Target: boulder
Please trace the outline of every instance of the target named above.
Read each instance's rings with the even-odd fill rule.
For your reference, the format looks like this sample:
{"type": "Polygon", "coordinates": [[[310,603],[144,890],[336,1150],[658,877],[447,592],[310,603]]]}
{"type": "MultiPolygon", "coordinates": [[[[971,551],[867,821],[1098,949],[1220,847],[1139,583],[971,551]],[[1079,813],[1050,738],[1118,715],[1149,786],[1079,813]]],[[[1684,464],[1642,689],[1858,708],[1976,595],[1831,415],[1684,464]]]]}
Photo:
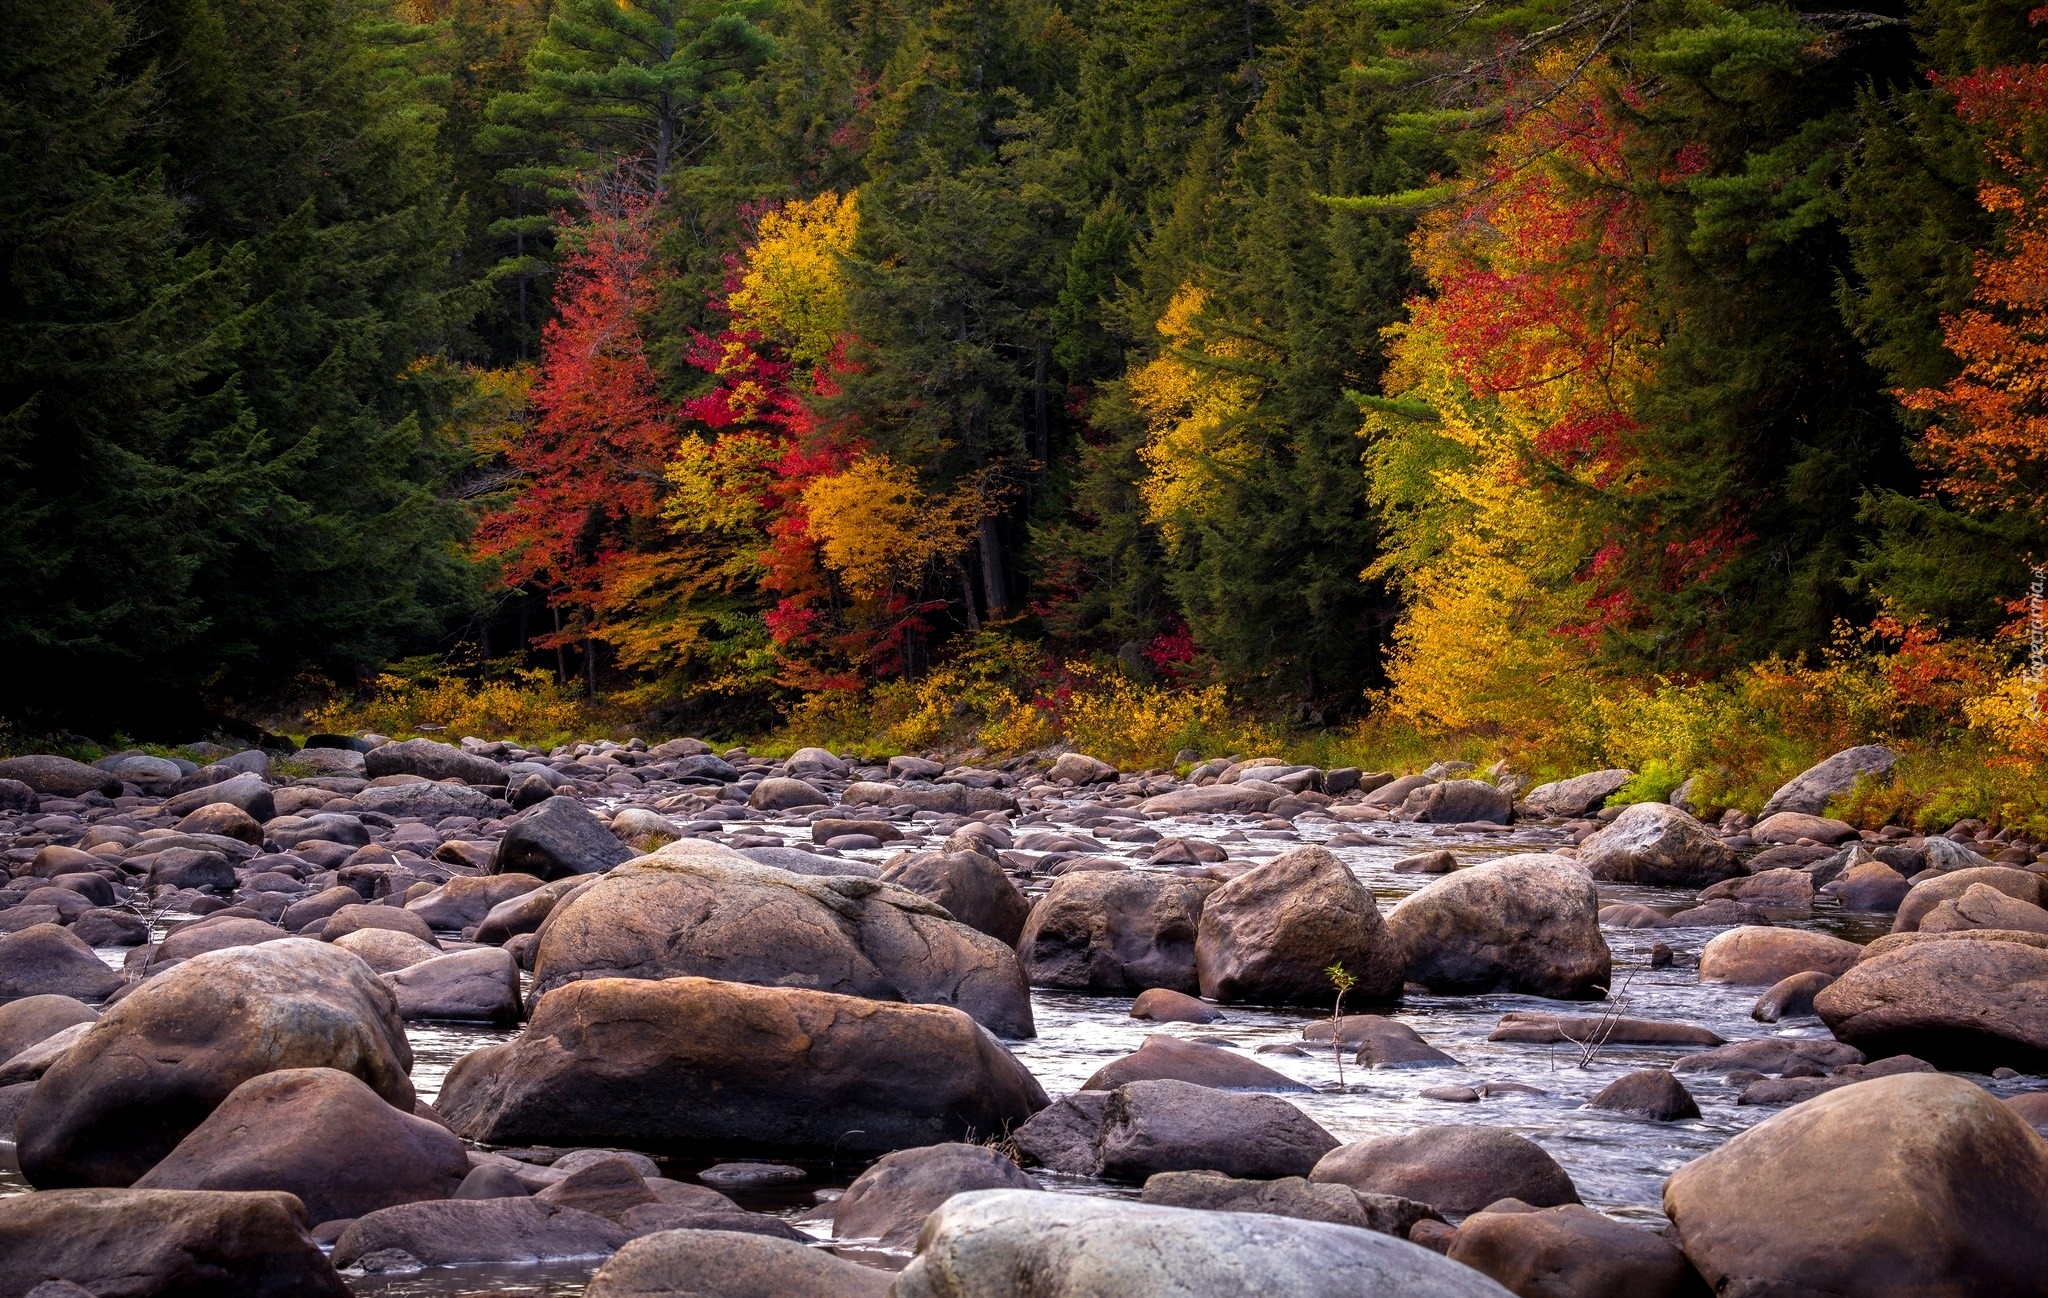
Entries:
{"type": "Polygon", "coordinates": [[[350,799],[358,810],[380,814],[396,819],[416,819],[433,823],[452,817],[492,818],[504,813],[507,805],[484,791],[463,785],[425,782],[366,788],[352,795],[350,799]]]}
{"type": "Polygon", "coordinates": [[[451,1266],[490,1263],[528,1263],[609,1257],[632,1237],[630,1230],[594,1214],[525,1197],[418,1202],[382,1209],[354,1220],[336,1239],[331,1259],[337,1267],[353,1267],[380,1255],[402,1266],[451,1266]]]}
{"type": "Polygon", "coordinates": [[[1154,987],[1190,994],[1199,989],[1194,947],[1204,900],[1220,886],[1216,880],[1147,872],[1090,872],[1063,875],[1031,909],[1016,945],[1027,977],[1033,986],[1128,996],[1154,987]]]}
{"type": "Polygon", "coordinates": [[[1898,908],[1892,931],[1896,933],[1914,932],[1920,928],[1923,918],[1944,902],[1959,899],[1973,887],[1982,885],[2028,905],[2039,906],[2043,900],[2040,878],[2027,871],[2005,866],[1982,866],[1957,870],[1921,879],[1913,884],[1898,908]]]}
{"type": "Polygon", "coordinates": [[[1646,802],[1629,805],[1610,824],[1580,844],[1578,860],[1594,879],[1608,882],[1693,887],[1702,887],[1744,873],[1734,851],[1691,815],[1666,803],[1646,802]]]}
{"type": "Polygon", "coordinates": [[[87,911],[70,925],[72,934],[91,947],[130,947],[144,945],[149,941],[149,924],[142,916],[120,909],[100,908],[87,911]]]}
{"type": "Polygon", "coordinates": [[[1614,1016],[1578,1016],[1558,1015],[1543,1011],[1509,1011],[1488,1037],[1488,1041],[1533,1044],[1688,1046],[1720,1046],[1725,1039],[1706,1028],[1688,1024],[1614,1016]]]}
{"type": "Polygon", "coordinates": [[[1824,890],[1834,895],[1845,909],[1885,912],[1897,912],[1911,887],[1906,878],[1893,868],[1881,861],[1872,860],[1851,866],[1826,885],[1824,890]]]}
{"type": "Polygon", "coordinates": [[[471,1170],[461,1141],[438,1123],[397,1110],[353,1075],[328,1068],[300,1068],[262,1074],[242,1083],[174,1150],[136,1182],[137,1189],[196,1190],[280,1190],[297,1196],[311,1219],[319,1222],[356,1217],[396,1204],[451,1198],[471,1170]]]}
{"type": "Polygon", "coordinates": [[[65,1028],[18,1052],[4,1064],[0,1064],[0,1088],[38,1080],[52,1066],[70,1052],[90,1028],[90,1023],[78,1023],[65,1028]]]}
{"type": "Polygon", "coordinates": [[[919,1251],[889,1291],[891,1298],[1109,1298],[1128,1294],[1156,1298],[1208,1298],[1255,1294],[1263,1298],[1359,1298],[1363,1295],[1400,1295],[1404,1298],[1507,1298],[1508,1292],[1478,1273],[1391,1235],[1342,1225],[1254,1213],[1212,1212],[1079,1196],[992,1189],[956,1196],[929,1217],[919,1251]]]}
{"type": "Polygon", "coordinates": [[[1831,799],[1852,789],[1858,779],[1867,776],[1882,778],[1892,771],[1897,756],[1884,745],[1863,745],[1838,752],[1800,774],[1780,787],[1763,807],[1760,818],[1767,818],[1779,812],[1795,812],[1818,816],[1824,812],[1831,799]]]}
{"type": "Polygon", "coordinates": [[[476,934],[477,942],[498,945],[524,934],[536,933],[562,898],[594,883],[597,876],[568,876],[495,905],[478,924],[476,934]]]}
{"type": "Polygon", "coordinates": [[[2048,1294],[2048,1147],[2012,1110],[1965,1078],[1908,1072],[1833,1090],[1772,1117],[1681,1168],[1665,1183],[1663,1203],[1685,1254],[1715,1293],[1759,1295],[1913,1294],[1931,1298],[2048,1294]]]}
{"type": "Polygon", "coordinates": [[[975,1190],[998,1189],[1039,1190],[1039,1183],[1002,1154],[984,1146],[957,1142],[891,1152],[862,1172],[833,1205],[833,1237],[840,1240],[872,1241],[882,1248],[909,1251],[927,1215],[956,1194],[975,1190]]]}
{"type": "Polygon", "coordinates": [[[24,784],[36,794],[47,797],[76,798],[88,793],[97,793],[111,798],[121,794],[121,780],[110,773],[65,757],[53,755],[31,755],[0,760],[0,778],[24,784]]]}
{"type": "Polygon", "coordinates": [[[1814,1009],[1836,1037],[1874,1058],[1909,1053],[1943,1068],[1989,1069],[2003,1065],[2036,1072],[2048,1063],[2048,951],[2016,943],[1992,941],[1933,941],[1912,944],[1855,964],[1814,997],[1814,1009]]]}
{"type": "Polygon", "coordinates": [[[1856,828],[1842,821],[1794,811],[1781,811],[1761,819],[1749,832],[1756,842],[1775,844],[1796,844],[1806,840],[1826,845],[1835,845],[1857,837],[1856,828]]]}
{"type": "Polygon", "coordinates": [[[956,1006],[996,1033],[1023,1038],[1033,1034],[1028,985],[1010,946],[957,922],[936,905],[903,888],[849,876],[808,877],[736,859],[657,855],[624,866],[556,905],[542,929],[534,965],[533,995],[541,999],[572,980],[610,977],[663,978],[691,976],[816,990],[880,1000],[956,1006]]]}
{"type": "Polygon", "coordinates": [[[1304,1175],[1338,1142],[1292,1103],[1271,1095],[1222,1091],[1174,1079],[1131,1082],[1110,1092],[1097,1142],[1097,1174],[1107,1179],[1139,1182],[1162,1171],[1213,1170],[1232,1176],[1258,1178],[1304,1175]]]}
{"type": "Polygon", "coordinates": [[[233,865],[227,856],[217,851],[180,847],[157,850],[150,862],[148,880],[151,887],[165,887],[183,890],[201,890],[228,891],[236,885],[237,880],[233,865]]]}
{"type": "Polygon", "coordinates": [[[840,1259],[827,1252],[790,1241],[724,1230],[671,1229],[628,1242],[596,1272],[583,1292],[587,1298],[888,1298],[893,1276],[888,1272],[840,1259]]]}
{"type": "Polygon", "coordinates": [[[209,952],[278,940],[289,935],[276,926],[263,920],[243,915],[222,914],[183,923],[171,930],[149,955],[149,968],[153,970],[209,952]]]}
{"type": "Polygon", "coordinates": [[[749,805],[758,810],[787,810],[792,808],[829,805],[831,799],[813,785],[803,780],[780,777],[773,777],[762,780],[749,795],[749,805]]]}
{"type": "Polygon", "coordinates": [[[181,816],[193,815],[210,806],[228,806],[241,810],[260,825],[277,817],[275,795],[260,775],[227,773],[225,778],[167,799],[162,809],[167,814],[181,816]]]}
{"type": "Polygon", "coordinates": [[[1919,931],[1934,933],[1981,930],[2020,931],[2048,934],[2048,910],[2010,897],[1987,884],[1977,883],[1968,888],[1960,897],[1940,902],[1920,919],[1919,931]]]}
{"type": "Polygon", "coordinates": [[[1130,1011],[1130,1018],[1155,1022],[1183,1022],[1205,1024],[1220,1021],[1226,1017],[1217,1007],[1180,992],[1164,988],[1152,988],[1141,993],[1135,998],[1130,1011]]]}
{"type": "Polygon", "coordinates": [[[1544,1149],[1505,1128],[1467,1125],[1442,1125],[1343,1145],[1326,1154],[1308,1175],[1312,1181],[1345,1184],[1362,1191],[1396,1195],[1421,1202],[1452,1215],[1472,1213],[1502,1198],[1515,1198],[1538,1208],[1581,1202],[1570,1177],[1544,1149]]]}
{"type": "Polygon", "coordinates": [[[1355,1051],[1357,1062],[1373,1068],[1402,1068],[1456,1066],[1458,1061],[1428,1043],[1408,1024],[1378,1015],[1348,1015],[1336,1021],[1322,1020],[1308,1024],[1302,1031],[1303,1041],[1314,1044],[1334,1043],[1355,1051]]]}
{"type": "Polygon", "coordinates": [[[516,873],[498,873],[484,876],[457,876],[433,891],[407,902],[404,910],[421,918],[430,930],[458,933],[481,924],[495,907],[543,887],[545,882],[537,876],[516,873]]]}
{"type": "Polygon", "coordinates": [[[1106,1064],[1082,1083],[1082,1090],[1114,1090],[1130,1082],[1168,1078],[1217,1089],[1280,1090],[1297,1091],[1309,1088],[1241,1054],[1219,1046],[1163,1034],[1149,1035],[1137,1051],[1106,1064]]]}
{"type": "Polygon", "coordinates": [[[384,930],[408,936],[432,950],[438,948],[437,940],[424,920],[411,912],[394,906],[353,903],[339,907],[326,918],[320,933],[321,940],[335,942],[345,936],[366,930],[384,930]]]}
{"type": "Polygon", "coordinates": [[[1682,1058],[1673,1065],[1673,1072],[1727,1073],[1740,1070],[1762,1073],[1780,1073],[1789,1068],[1802,1065],[1820,1069],[1831,1069],[1865,1062],[1866,1056],[1860,1051],[1839,1041],[1770,1037],[1736,1043],[1682,1058]]]}
{"type": "Polygon", "coordinates": [[[22,1051],[72,1026],[91,1023],[99,1017],[97,1012],[77,999],[65,995],[41,994],[17,999],[0,1006],[0,1063],[4,1063],[22,1051]]]}
{"type": "Polygon", "coordinates": [[[318,841],[359,847],[368,845],[370,839],[367,827],[358,817],[339,813],[322,813],[309,816],[282,816],[265,823],[264,828],[267,841],[289,852],[303,843],[318,841]]]}
{"type": "Polygon", "coordinates": [[[1485,781],[1468,779],[1450,779],[1417,787],[1405,797],[1395,812],[1396,819],[1420,823],[1457,824],[1483,822],[1506,823],[1513,815],[1513,799],[1507,791],[1485,781]]]}
{"type": "Polygon", "coordinates": [[[288,1068],[329,1067],[357,1075],[394,1107],[410,1112],[415,1098],[409,1075],[412,1057],[392,994],[359,959],[329,944],[292,938],[199,955],[145,982],[106,1011],[76,1048],[44,1075],[22,1115],[18,1156],[24,1175],[38,1188],[130,1184],[168,1154],[242,1083],[260,1074],[288,1068]]]}
{"type": "Polygon", "coordinates": [[[1071,1175],[1093,1175],[1098,1165],[1097,1145],[1111,1092],[1084,1090],[1052,1102],[1011,1133],[1025,1164],[1071,1175]]]}
{"type": "Polygon", "coordinates": [[[1396,873],[1408,873],[1438,875],[1451,873],[1458,868],[1458,861],[1454,854],[1446,850],[1437,850],[1406,857],[1396,861],[1389,868],[1396,873]]]}
{"type": "Polygon", "coordinates": [[[1361,1000],[1388,999],[1399,993],[1404,965],[1399,940],[1391,934],[1372,896],[1344,863],[1324,848],[1309,846],[1294,849],[1227,882],[1208,896],[1199,919],[1195,952],[1201,995],[1220,1002],[1247,1001],[1269,1004],[1322,1003],[1334,994],[1326,968],[1339,963],[1356,979],[1355,993],[1361,1000]]]}
{"type": "Polygon", "coordinates": [[[105,999],[125,984],[123,976],[103,963],[89,946],[57,923],[38,923],[0,937],[0,1002],[32,997],[55,996],[92,1001],[105,999]]]}
{"type": "Polygon", "coordinates": [[[1409,794],[1435,782],[1434,776],[1418,774],[1397,778],[1382,784],[1361,799],[1360,805],[1379,810],[1392,811],[1402,806],[1409,794]]]}
{"type": "Polygon", "coordinates": [[[1699,981],[1769,987],[1796,973],[1817,972],[1839,975],[1855,963],[1863,951],[1857,944],[1819,932],[1787,928],[1742,927],[1723,932],[1707,943],[1700,953],[1699,981]]]}
{"type": "Polygon", "coordinates": [[[176,827],[182,833],[214,834],[231,838],[260,847],[264,840],[263,830],[259,822],[239,807],[224,803],[214,803],[200,808],[181,819],[176,827]]]}
{"type": "Polygon", "coordinates": [[[1440,992],[1467,994],[1500,991],[1566,999],[1600,998],[1606,994],[1613,957],[1599,930],[1599,899],[1592,879],[1574,860],[1549,854],[1506,857],[1460,871],[1432,883],[1401,901],[1388,916],[1387,927],[1401,947],[1408,979],[1440,992]]]}
{"type": "Polygon", "coordinates": [[[334,945],[356,956],[378,974],[390,974],[435,958],[440,953],[438,948],[408,934],[381,928],[367,928],[348,933],[335,940],[334,945]]]}
{"type": "Polygon", "coordinates": [[[1114,781],[1119,773],[1111,764],[1077,752],[1061,754],[1047,772],[1047,778],[1055,782],[1066,781],[1076,785],[1084,785],[1114,781]]]}
{"type": "Polygon", "coordinates": [[[508,782],[506,768],[496,760],[450,745],[422,738],[380,745],[364,755],[364,769],[371,779],[394,775],[415,775],[431,781],[455,779],[470,785],[502,786],[508,782]]]}
{"type": "Polygon", "coordinates": [[[1650,1229],[1620,1222],[1576,1203],[1535,1210],[1522,1203],[1496,1207],[1466,1218],[1451,1241],[1448,1258],[1484,1274],[1523,1298],[1688,1298],[1696,1284],[1684,1255],[1670,1242],[1650,1229]]]}
{"type": "Polygon", "coordinates": [[[599,874],[634,857],[632,850],[622,843],[575,798],[554,795],[522,815],[500,840],[489,871],[494,874],[521,874],[545,881],[572,875],[599,874]]]}
{"type": "Polygon", "coordinates": [[[928,898],[961,923],[1014,947],[1033,907],[993,859],[978,853],[963,852],[947,854],[920,853],[884,869],[880,879],[928,898]]]}
{"type": "Polygon", "coordinates": [[[1207,786],[1182,788],[1147,798],[1139,804],[1138,810],[1148,815],[1171,816],[1222,813],[1241,813],[1262,812],[1285,793],[1274,786],[1259,787],[1236,784],[1217,784],[1207,786]]]}
{"type": "Polygon", "coordinates": [[[973,1020],[951,1008],[886,1003],[799,989],[685,978],[656,981],[604,978],[567,985],[541,999],[518,1040],[473,1051],[453,1066],[435,1106],[459,1134],[481,1142],[658,1147],[746,1142],[783,1147],[881,1151],[1007,1132],[1048,1102],[1034,1078],[973,1020]]]}
{"type": "Polygon", "coordinates": [[[98,1188],[11,1195],[0,1200],[0,1298],[23,1298],[48,1281],[68,1282],[94,1298],[208,1298],[229,1293],[238,1298],[349,1298],[350,1291],[307,1233],[305,1209],[288,1194],[177,1191],[98,1188]]]}
{"type": "Polygon", "coordinates": [[[1646,1069],[1627,1074],[1608,1085],[1587,1102],[1586,1108],[1631,1114],[1659,1121],[1673,1121],[1701,1116],[1697,1101],[1668,1069],[1646,1069]]]}
{"type": "Polygon", "coordinates": [[[1534,787],[1522,798],[1523,805],[1530,816],[1572,818],[1585,816],[1599,809],[1611,795],[1620,790],[1634,774],[1626,769],[1605,769],[1534,787]]]}
{"type": "Polygon", "coordinates": [[[1147,1179],[1140,1197],[1144,1204],[1279,1216],[1357,1227],[1405,1238],[1418,1220],[1441,1220],[1434,1208],[1395,1196],[1362,1193],[1347,1186],[1312,1182],[1301,1176],[1259,1180],[1235,1178],[1212,1172],[1162,1172],[1147,1179]]]}
{"type": "Polygon", "coordinates": [[[1773,1023],[1789,1018],[1813,1015],[1815,995],[1835,981],[1835,976],[1815,970],[1791,975],[1774,984],[1760,998],[1752,1010],[1752,1017],[1760,1022],[1773,1023]]]}
{"type": "Polygon", "coordinates": [[[523,1016],[519,968],[513,956],[502,948],[482,947],[424,959],[383,975],[394,994],[401,1018],[406,1021],[437,1020],[514,1024],[523,1016]]]}
{"type": "Polygon", "coordinates": [[[1788,910],[1810,910],[1815,893],[1814,877],[1805,871],[1785,866],[1725,880],[1701,891],[1698,898],[1702,902],[1727,899],[1764,907],[1788,910]]]}

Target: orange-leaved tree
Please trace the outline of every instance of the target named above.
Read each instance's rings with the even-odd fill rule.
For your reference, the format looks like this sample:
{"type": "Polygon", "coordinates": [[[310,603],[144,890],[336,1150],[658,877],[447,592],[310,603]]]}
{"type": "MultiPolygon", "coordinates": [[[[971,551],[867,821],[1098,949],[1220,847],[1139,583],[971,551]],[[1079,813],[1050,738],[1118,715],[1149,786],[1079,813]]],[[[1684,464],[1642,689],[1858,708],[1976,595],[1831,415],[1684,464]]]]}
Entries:
{"type": "Polygon", "coordinates": [[[1938,475],[1935,485],[1967,507],[1987,511],[2018,510],[2048,523],[2048,63],[1997,67],[1938,82],[1955,97],[1957,113],[1987,131],[1986,151],[1997,176],[1979,186],[1979,201],[2004,221],[1999,245],[1978,254],[1973,306],[1943,321],[1946,346],[1963,362],[1962,371],[1945,386],[1900,394],[1906,407],[1935,417],[1920,443],[1925,459],[1938,475]]]}

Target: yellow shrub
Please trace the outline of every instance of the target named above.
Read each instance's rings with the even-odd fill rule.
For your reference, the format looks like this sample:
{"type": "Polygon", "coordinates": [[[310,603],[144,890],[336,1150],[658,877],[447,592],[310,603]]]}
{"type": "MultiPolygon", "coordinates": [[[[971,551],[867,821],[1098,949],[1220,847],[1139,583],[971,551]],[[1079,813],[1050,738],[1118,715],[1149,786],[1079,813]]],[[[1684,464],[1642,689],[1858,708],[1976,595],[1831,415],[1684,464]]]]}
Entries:
{"type": "Polygon", "coordinates": [[[316,730],[345,731],[362,730],[394,736],[416,733],[423,724],[447,732],[449,737],[516,738],[535,746],[586,728],[590,719],[585,703],[542,670],[523,670],[478,682],[436,672],[379,675],[373,696],[366,701],[337,700],[309,713],[309,722],[316,730]]]}

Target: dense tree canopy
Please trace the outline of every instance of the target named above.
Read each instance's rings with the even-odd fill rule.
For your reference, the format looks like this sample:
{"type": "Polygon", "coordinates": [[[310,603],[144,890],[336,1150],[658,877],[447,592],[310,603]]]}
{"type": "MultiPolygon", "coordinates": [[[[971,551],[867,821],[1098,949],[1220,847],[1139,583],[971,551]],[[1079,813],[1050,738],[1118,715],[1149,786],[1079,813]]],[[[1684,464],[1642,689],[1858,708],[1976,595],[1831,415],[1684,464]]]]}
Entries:
{"type": "Polygon", "coordinates": [[[2047,546],[2048,15],[2017,0],[1889,0],[1866,12],[1773,0],[1562,0],[1454,6],[1426,0],[140,0],[53,0],[0,13],[0,453],[9,507],[0,626],[15,662],[0,710],[52,723],[265,699],[309,669],[345,682],[390,656],[469,645],[671,706],[757,716],[795,694],[918,674],[984,630],[1141,676],[1222,683],[1271,713],[1314,724],[1381,705],[1436,726],[1485,727],[1571,713],[1603,672],[1690,677],[1824,648],[1841,619],[1905,618],[1991,636],[2047,546]]]}

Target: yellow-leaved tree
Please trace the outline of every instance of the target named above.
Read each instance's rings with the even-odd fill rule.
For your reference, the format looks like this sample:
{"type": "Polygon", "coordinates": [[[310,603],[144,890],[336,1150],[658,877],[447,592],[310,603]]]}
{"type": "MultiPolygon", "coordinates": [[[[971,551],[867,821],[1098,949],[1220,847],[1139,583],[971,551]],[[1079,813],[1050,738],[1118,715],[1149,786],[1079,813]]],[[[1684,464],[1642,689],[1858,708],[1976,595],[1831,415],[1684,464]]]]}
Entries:
{"type": "Polygon", "coordinates": [[[1125,381],[1133,403],[1147,421],[1148,436],[1139,453],[1148,473],[1139,486],[1148,521],[1156,525],[1169,548],[1182,545],[1188,525],[1216,507],[1220,500],[1219,476],[1245,466],[1256,452],[1241,431],[1241,419],[1256,406],[1267,385],[1256,368],[1277,358],[1270,346],[1221,330],[1203,316],[1211,298],[1205,289],[1188,283],[1177,291],[1155,327],[1169,345],[1159,356],[1129,373],[1125,381]]]}
{"type": "Polygon", "coordinates": [[[1629,489],[1633,400],[1649,374],[1653,348],[1641,318],[1648,221],[1634,190],[1627,134],[1604,96],[1612,78],[1597,64],[1542,107],[1515,120],[1492,142],[1489,162],[1456,199],[1423,218],[1410,244],[1430,291],[1410,302],[1410,322],[1389,329],[1391,363],[1380,398],[1366,400],[1372,494],[1389,524],[1387,555],[1364,575],[1393,579],[1409,597],[1388,670],[1394,712],[1428,728],[1516,731],[1532,742],[1597,750],[1600,681],[1591,653],[1606,625],[1627,613],[1625,598],[1603,592],[1602,497],[1629,489]]]}

